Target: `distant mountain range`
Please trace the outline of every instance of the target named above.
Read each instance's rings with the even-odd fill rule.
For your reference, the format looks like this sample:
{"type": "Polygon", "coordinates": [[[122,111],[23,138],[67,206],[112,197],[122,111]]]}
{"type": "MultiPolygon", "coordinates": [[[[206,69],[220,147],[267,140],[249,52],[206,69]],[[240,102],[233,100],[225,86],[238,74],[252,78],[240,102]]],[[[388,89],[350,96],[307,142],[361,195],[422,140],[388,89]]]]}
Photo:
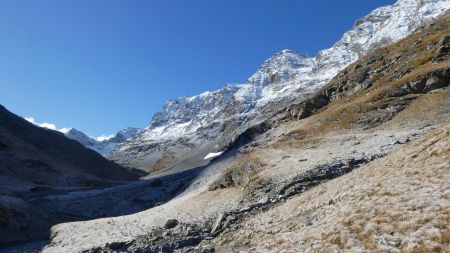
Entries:
{"type": "Polygon", "coordinates": [[[10,112],[0,104],[0,182],[0,195],[19,195],[23,192],[36,192],[67,187],[90,187],[97,185],[108,184],[109,179],[118,181],[136,179],[138,175],[108,160],[92,150],[85,147],[78,142],[67,138],[60,132],[36,126],[22,118],[10,112]]]}
{"type": "Polygon", "coordinates": [[[128,128],[121,130],[114,135],[108,138],[105,138],[101,140],[95,139],[80,131],[74,128],[72,128],[62,131],[66,137],[75,140],[79,142],[86,147],[95,151],[105,156],[109,154],[116,146],[122,143],[135,136],[141,129],[129,127],[128,128]]]}

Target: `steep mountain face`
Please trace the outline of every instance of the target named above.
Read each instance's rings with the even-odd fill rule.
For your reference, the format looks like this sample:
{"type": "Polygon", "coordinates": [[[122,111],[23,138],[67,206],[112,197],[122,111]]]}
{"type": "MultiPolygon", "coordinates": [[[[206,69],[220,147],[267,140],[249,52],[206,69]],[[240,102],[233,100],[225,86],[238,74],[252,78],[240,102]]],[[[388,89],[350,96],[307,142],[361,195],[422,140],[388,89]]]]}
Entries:
{"type": "Polygon", "coordinates": [[[450,251],[449,220],[450,159],[448,159],[450,138],[450,11],[440,18],[425,25],[398,42],[366,54],[337,74],[329,83],[305,98],[303,94],[276,115],[265,119],[265,130],[262,134],[254,127],[247,130],[241,142],[207,165],[184,173],[195,176],[189,186],[168,202],[128,216],[82,222],[59,224],[52,228],[52,239],[44,252],[206,252],[444,252],[450,251]]]}
{"type": "Polygon", "coordinates": [[[136,135],[141,131],[141,129],[132,127],[128,127],[126,128],[121,130],[115,134],[116,135],[112,137],[107,139],[107,141],[118,143],[120,143],[124,142],[129,139],[130,139],[136,135]]]}
{"type": "Polygon", "coordinates": [[[265,61],[257,71],[245,84],[237,86],[228,85],[217,91],[196,96],[180,98],[166,103],[162,111],[156,114],[150,126],[135,137],[117,147],[110,153],[109,158],[121,164],[151,171],[188,169],[192,167],[201,165],[207,162],[203,159],[208,153],[220,151],[227,148],[239,134],[269,116],[274,114],[300,97],[304,97],[318,90],[340,71],[363,55],[369,52],[405,37],[424,23],[434,19],[450,7],[450,2],[446,0],[400,0],[393,5],[378,8],[365,17],[357,21],[352,29],[344,34],[342,38],[331,48],[321,51],[314,58],[289,50],[284,50],[265,61]]]}
{"type": "Polygon", "coordinates": [[[167,101],[162,110],[154,115],[151,125],[145,129],[142,135],[147,139],[157,140],[158,139],[171,139],[179,137],[184,134],[195,132],[198,128],[209,123],[213,119],[219,117],[223,107],[226,106],[235,93],[239,90],[239,86],[227,84],[222,88],[213,92],[205,92],[197,96],[183,97],[173,100],[167,101]]]}
{"type": "Polygon", "coordinates": [[[286,94],[289,90],[294,89],[293,84],[294,86],[293,80],[302,79],[312,71],[317,64],[317,62],[315,58],[290,50],[286,49],[276,54],[264,62],[254,75],[251,76],[247,82],[235,95],[234,100],[243,105],[239,106],[242,107],[241,112],[246,112],[252,109],[257,105],[262,105],[268,102],[273,101],[286,94]]]}
{"type": "Polygon", "coordinates": [[[153,117],[152,124],[138,134],[133,138],[114,149],[108,157],[113,160],[120,162],[127,167],[142,168],[151,171],[155,168],[177,166],[190,168],[199,164],[190,165],[188,161],[191,155],[197,156],[196,161],[202,161],[204,157],[203,152],[199,154],[189,153],[189,149],[195,147],[205,151],[217,149],[217,145],[213,142],[220,132],[216,129],[221,127],[220,123],[222,115],[223,109],[229,102],[240,88],[240,86],[227,84],[222,88],[213,92],[206,92],[196,96],[184,97],[168,101],[165,105],[162,111],[158,113],[153,117]]]}
{"type": "Polygon", "coordinates": [[[129,127],[119,131],[113,137],[102,140],[97,140],[76,129],[72,128],[64,132],[63,132],[65,136],[69,138],[77,141],[84,146],[97,152],[104,156],[108,155],[111,151],[115,147],[120,144],[135,136],[141,129],[129,127]]]}
{"type": "Polygon", "coordinates": [[[93,138],[90,137],[86,134],[74,128],[71,128],[65,132],[63,132],[66,137],[77,141],[84,146],[91,149],[96,151],[99,153],[101,153],[96,150],[96,146],[100,143],[98,141],[93,138]]]}
{"type": "Polygon", "coordinates": [[[107,160],[95,152],[84,147],[79,143],[69,139],[59,132],[35,126],[22,118],[7,111],[4,107],[0,106],[0,175],[3,182],[0,186],[1,195],[19,195],[39,191],[39,189],[47,190],[68,187],[89,187],[95,185],[107,184],[108,180],[128,180],[137,179],[138,175],[114,163],[107,160]]]}

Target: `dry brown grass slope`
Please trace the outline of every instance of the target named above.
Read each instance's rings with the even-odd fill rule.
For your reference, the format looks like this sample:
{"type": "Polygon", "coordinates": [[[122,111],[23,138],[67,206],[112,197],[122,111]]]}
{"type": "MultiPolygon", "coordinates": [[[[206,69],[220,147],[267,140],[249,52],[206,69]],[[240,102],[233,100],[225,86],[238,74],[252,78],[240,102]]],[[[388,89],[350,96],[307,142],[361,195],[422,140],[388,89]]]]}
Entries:
{"type": "Polygon", "coordinates": [[[220,235],[216,240],[216,252],[226,252],[232,248],[239,248],[245,252],[250,251],[257,252],[450,252],[450,123],[424,137],[409,144],[404,148],[341,177],[320,185],[266,212],[261,213],[242,222],[236,230],[220,235]]]}

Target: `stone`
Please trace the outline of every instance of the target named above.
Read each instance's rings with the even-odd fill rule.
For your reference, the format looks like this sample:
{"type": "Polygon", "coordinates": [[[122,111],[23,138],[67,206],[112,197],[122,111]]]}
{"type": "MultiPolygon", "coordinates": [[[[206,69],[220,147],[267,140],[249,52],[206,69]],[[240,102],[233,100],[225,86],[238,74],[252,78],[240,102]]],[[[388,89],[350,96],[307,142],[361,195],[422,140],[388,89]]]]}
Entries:
{"type": "Polygon", "coordinates": [[[431,62],[440,61],[446,58],[444,57],[449,54],[450,48],[450,36],[448,35],[445,36],[440,39],[440,40],[437,45],[438,49],[437,48],[436,53],[431,62]]]}
{"type": "Polygon", "coordinates": [[[443,79],[433,76],[432,76],[428,78],[425,85],[425,90],[429,91],[440,88],[444,87],[446,83],[445,80],[446,79],[441,78],[443,79]]]}
{"type": "Polygon", "coordinates": [[[265,196],[259,200],[259,204],[264,204],[268,203],[269,199],[267,196],[265,196]]]}
{"type": "Polygon", "coordinates": [[[214,234],[220,227],[221,223],[224,218],[224,213],[220,213],[213,225],[211,229],[211,230],[210,234],[214,234]]]}
{"type": "Polygon", "coordinates": [[[425,86],[426,79],[423,78],[418,80],[408,83],[408,87],[411,92],[419,92],[423,90],[425,86]]]}
{"type": "Polygon", "coordinates": [[[175,228],[179,223],[179,221],[175,219],[170,219],[166,221],[164,228],[169,229],[175,228]]]}

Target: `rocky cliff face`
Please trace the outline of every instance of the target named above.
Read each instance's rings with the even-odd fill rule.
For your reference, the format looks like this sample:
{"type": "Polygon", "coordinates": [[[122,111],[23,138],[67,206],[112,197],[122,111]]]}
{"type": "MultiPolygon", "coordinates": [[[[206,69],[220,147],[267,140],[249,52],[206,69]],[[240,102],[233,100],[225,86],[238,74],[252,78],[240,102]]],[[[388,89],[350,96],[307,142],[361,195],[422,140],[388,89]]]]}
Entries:
{"type": "Polygon", "coordinates": [[[400,0],[393,5],[378,8],[365,17],[355,22],[354,27],[329,49],[322,50],[314,57],[290,50],[284,50],[265,61],[257,71],[245,84],[237,86],[228,85],[217,91],[168,101],[161,112],[156,114],[150,126],[135,137],[114,149],[109,156],[113,160],[124,165],[154,171],[173,169],[185,169],[205,163],[203,159],[209,152],[217,152],[225,149],[237,136],[248,128],[267,117],[276,113],[287,105],[318,90],[335,76],[341,70],[367,53],[405,37],[421,25],[437,17],[450,7],[450,2],[445,0],[400,0]]]}

